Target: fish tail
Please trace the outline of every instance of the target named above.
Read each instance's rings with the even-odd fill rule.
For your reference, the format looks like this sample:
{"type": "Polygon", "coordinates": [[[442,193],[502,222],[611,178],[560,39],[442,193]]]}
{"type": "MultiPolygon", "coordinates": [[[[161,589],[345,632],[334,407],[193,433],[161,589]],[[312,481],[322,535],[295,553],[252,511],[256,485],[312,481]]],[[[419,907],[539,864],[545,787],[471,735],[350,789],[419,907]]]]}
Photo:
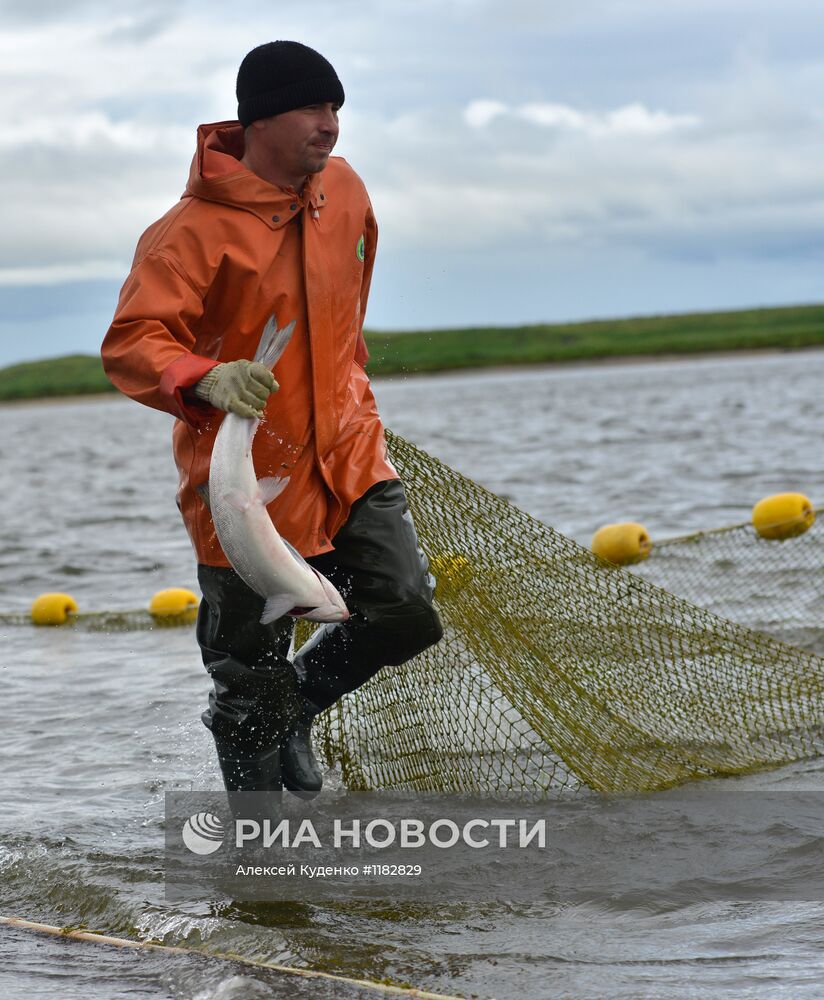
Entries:
{"type": "Polygon", "coordinates": [[[277,329],[277,321],[274,313],[269,319],[264,327],[258,347],[253,360],[264,364],[271,369],[277,362],[288,344],[295,326],[294,320],[281,329],[277,329]]]}

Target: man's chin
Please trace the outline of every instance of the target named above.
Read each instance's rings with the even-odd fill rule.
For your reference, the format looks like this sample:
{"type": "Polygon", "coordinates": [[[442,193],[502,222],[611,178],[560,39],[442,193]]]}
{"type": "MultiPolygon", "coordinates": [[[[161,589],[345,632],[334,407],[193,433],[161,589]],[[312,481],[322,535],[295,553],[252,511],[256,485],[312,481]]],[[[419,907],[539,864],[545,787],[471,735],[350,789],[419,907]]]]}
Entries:
{"type": "Polygon", "coordinates": [[[322,163],[318,164],[316,160],[312,165],[307,168],[307,174],[315,174],[323,171],[328,163],[329,157],[327,156],[322,163]]]}
{"type": "Polygon", "coordinates": [[[329,152],[315,152],[311,155],[307,157],[306,164],[308,173],[317,173],[323,170],[326,166],[331,155],[332,151],[330,149],[329,152]]]}

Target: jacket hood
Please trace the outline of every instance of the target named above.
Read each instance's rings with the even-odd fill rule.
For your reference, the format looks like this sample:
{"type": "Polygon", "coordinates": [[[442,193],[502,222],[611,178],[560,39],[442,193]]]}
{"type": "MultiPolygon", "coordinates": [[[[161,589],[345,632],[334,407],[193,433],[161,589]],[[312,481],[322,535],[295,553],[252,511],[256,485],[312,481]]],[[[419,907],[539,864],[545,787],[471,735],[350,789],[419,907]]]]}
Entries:
{"type": "Polygon", "coordinates": [[[271,228],[276,229],[290,221],[298,209],[308,204],[314,212],[325,206],[326,200],[320,174],[309,175],[300,196],[293,190],[274,186],[246,168],[240,161],[244,151],[244,129],[237,120],[200,125],[197,131],[197,147],[192,163],[184,197],[195,197],[232,206],[255,214],[271,228]]]}

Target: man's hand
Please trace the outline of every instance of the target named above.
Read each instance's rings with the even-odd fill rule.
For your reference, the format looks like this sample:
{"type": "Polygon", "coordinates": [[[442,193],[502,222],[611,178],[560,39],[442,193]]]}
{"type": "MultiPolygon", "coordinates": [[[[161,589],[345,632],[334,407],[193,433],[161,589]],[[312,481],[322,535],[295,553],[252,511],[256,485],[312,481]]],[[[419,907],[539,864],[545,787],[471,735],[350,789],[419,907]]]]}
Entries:
{"type": "Polygon", "coordinates": [[[241,359],[236,361],[219,364],[209,371],[194,387],[194,392],[197,397],[206,401],[216,408],[248,418],[261,418],[270,393],[277,391],[279,387],[270,370],[262,363],[241,359]]]}

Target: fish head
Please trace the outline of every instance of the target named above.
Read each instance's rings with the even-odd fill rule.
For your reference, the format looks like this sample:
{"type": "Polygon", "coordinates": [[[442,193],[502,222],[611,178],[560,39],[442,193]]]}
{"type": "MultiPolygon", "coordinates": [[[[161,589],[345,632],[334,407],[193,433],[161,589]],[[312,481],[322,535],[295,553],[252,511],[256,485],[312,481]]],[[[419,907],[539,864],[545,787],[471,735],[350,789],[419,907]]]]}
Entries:
{"type": "Polygon", "coordinates": [[[345,604],[341,607],[330,604],[326,604],[312,609],[296,608],[288,613],[293,617],[303,619],[309,621],[321,623],[334,623],[343,622],[349,619],[350,613],[346,607],[345,604]]]}
{"type": "Polygon", "coordinates": [[[322,586],[326,600],[323,604],[311,609],[303,608],[295,608],[289,613],[296,617],[303,618],[310,621],[323,622],[342,622],[348,620],[350,613],[345,602],[336,587],[322,574],[315,569],[311,567],[322,586]]]}

